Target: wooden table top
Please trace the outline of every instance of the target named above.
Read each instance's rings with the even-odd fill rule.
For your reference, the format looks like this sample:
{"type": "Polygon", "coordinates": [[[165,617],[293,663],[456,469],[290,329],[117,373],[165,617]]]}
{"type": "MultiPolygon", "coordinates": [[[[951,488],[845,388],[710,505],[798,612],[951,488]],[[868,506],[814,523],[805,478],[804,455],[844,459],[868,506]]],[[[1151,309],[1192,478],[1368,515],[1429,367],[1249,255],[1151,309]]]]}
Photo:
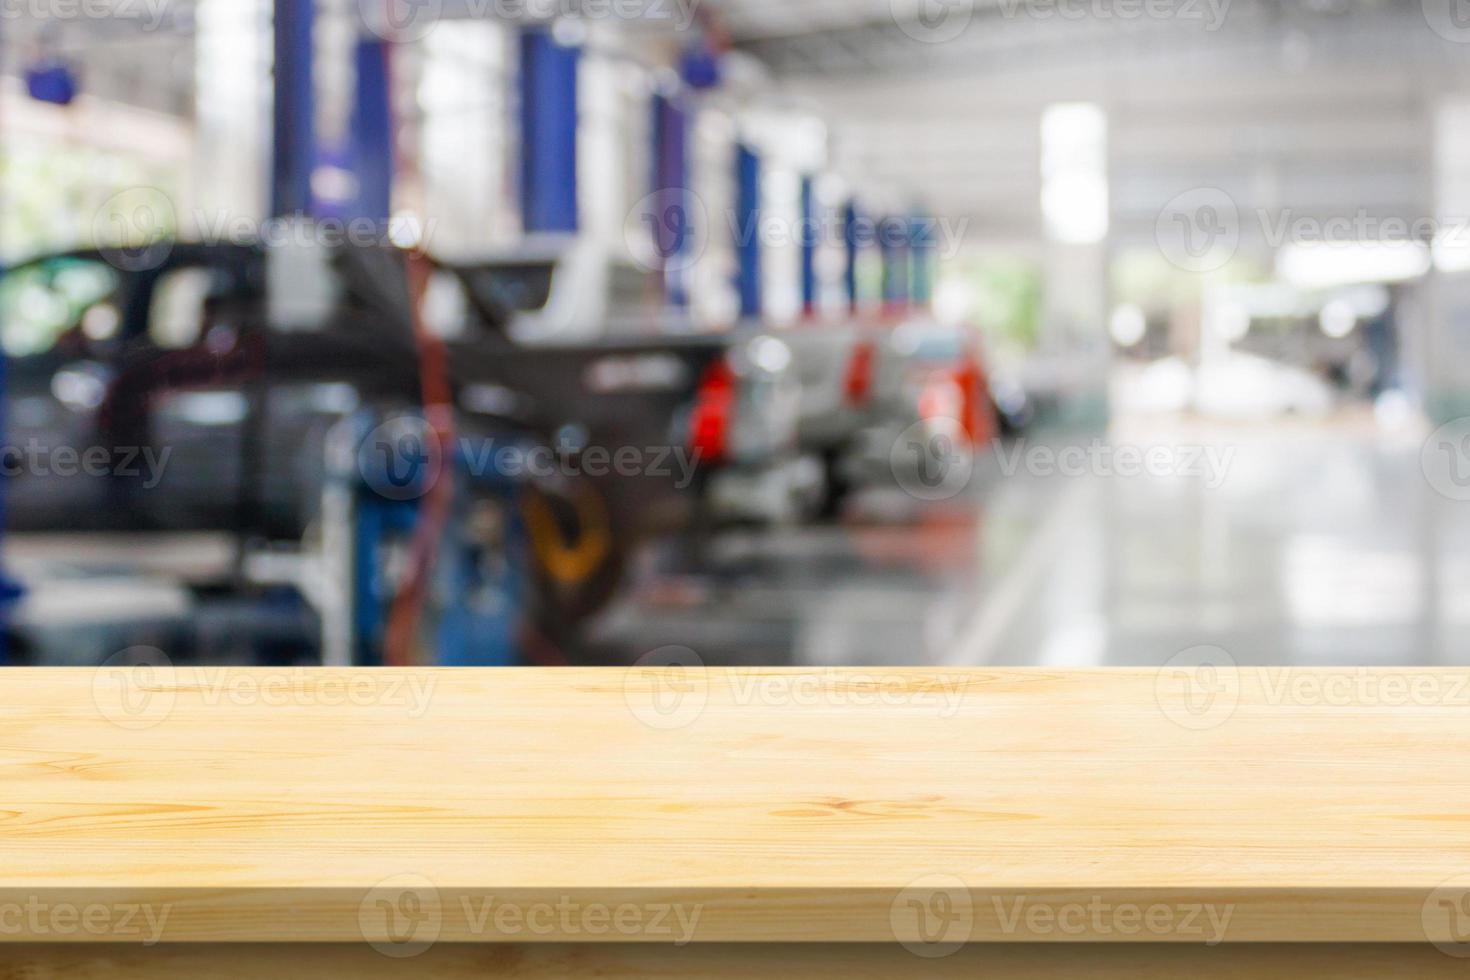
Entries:
{"type": "Polygon", "coordinates": [[[438,941],[894,941],[1158,941],[1420,941],[1470,923],[1470,671],[678,670],[345,671],[136,669],[7,671],[0,711],[0,940],[54,939],[63,932],[47,911],[33,927],[7,928],[6,908],[138,904],[167,910],[163,941],[361,941],[378,913],[432,926],[438,941]]]}

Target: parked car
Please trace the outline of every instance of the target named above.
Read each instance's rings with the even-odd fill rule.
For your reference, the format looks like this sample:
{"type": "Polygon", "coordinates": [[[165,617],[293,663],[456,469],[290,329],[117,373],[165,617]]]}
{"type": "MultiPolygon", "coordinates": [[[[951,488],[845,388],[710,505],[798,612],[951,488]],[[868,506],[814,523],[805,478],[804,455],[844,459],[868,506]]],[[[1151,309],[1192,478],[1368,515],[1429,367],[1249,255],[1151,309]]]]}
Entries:
{"type": "MultiPolygon", "coordinates": [[[[557,431],[555,416],[598,420],[604,444],[641,447],[666,444],[676,429],[704,461],[695,497],[703,527],[733,522],[775,523],[794,519],[816,489],[797,452],[799,392],[789,339],[749,327],[725,332],[702,331],[687,314],[667,309],[653,276],[629,260],[575,238],[542,237],[510,253],[447,264],[430,288],[432,317],[450,335],[456,369],[481,384],[497,383],[525,410],[539,404],[543,427],[557,431]]],[[[649,498],[632,482],[621,489],[632,496],[627,513],[655,509],[659,498],[649,498]]]]}
{"type": "Polygon", "coordinates": [[[783,332],[782,337],[792,352],[794,370],[800,386],[798,440],[802,453],[820,469],[820,493],[814,496],[812,509],[819,517],[835,517],[851,489],[853,476],[847,462],[875,415],[884,412],[878,380],[885,333],[879,325],[854,319],[850,321],[801,323],[783,332]]]}
{"type": "Polygon", "coordinates": [[[977,345],[969,330],[939,323],[925,313],[916,313],[897,323],[866,319],[796,326],[782,335],[791,348],[801,389],[799,443],[803,452],[820,461],[824,478],[819,514],[836,517],[849,493],[857,487],[892,481],[892,446],[914,424],[942,418],[957,421],[973,445],[981,445],[994,435],[995,413],[977,345]]]}
{"type": "MultiPolygon", "coordinates": [[[[386,419],[421,407],[419,346],[413,334],[405,253],[383,248],[173,244],[159,262],[143,269],[106,251],[83,251],[47,256],[11,268],[0,280],[0,341],[8,352],[6,524],[14,531],[227,531],[244,540],[299,542],[319,515],[328,434],[340,420],[365,408],[386,419]]],[[[565,335],[534,347],[518,341],[514,317],[537,310],[546,315],[574,285],[555,261],[433,266],[426,300],[426,324],[445,341],[457,432],[477,445],[512,438],[545,446],[558,460],[545,488],[594,507],[608,538],[571,613],[582,617],[602,603],[636,545],[652,534],[698,531],[711,523],[707,508],[722,481],[780,470],[794,441],[794,404],[785,347],[764,335],[565,335]],[[644,463],[625,473],[615,460],[618,449],[638,450],[644,463]],[[588,454],[600,449],[610,454],[609,466],[586,466],[588,454]]],[[[587,511],[575,506],[555,515],[570,540],[587,511]]]]}

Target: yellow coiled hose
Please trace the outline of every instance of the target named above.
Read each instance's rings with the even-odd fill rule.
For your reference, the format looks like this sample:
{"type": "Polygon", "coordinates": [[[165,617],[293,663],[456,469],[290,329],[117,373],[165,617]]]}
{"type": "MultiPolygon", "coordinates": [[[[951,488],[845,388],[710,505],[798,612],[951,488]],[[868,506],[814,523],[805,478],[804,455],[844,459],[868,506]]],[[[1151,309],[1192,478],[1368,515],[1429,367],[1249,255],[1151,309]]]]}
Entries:
{"type": "Polygon", "coordinates": [[[579,531],[575,542],[569,542],[563,535],[559,524],[545,499],[535,492],[524,495],[521,507],[533,553],[538,564],[556,584],[566,587],[579,585],[588,580],[604,563],[612,550],[612,538],[607,509],[600,495],[591,486],[582,485],[573,501],[577,516],[579,531]]]}

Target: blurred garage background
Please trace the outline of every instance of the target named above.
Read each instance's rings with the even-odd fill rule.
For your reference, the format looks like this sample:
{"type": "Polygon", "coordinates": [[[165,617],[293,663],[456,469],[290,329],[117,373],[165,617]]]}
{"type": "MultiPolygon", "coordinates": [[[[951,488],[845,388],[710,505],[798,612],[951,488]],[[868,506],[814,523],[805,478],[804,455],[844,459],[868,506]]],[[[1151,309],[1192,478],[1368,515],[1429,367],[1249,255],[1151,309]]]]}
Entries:
{"type": "Polygon", "coordinates": [[[13,664],[161,663],[514,665],[563,663],[1148,665],[1207,652],[1214,662],[1361,665],[1460,663],[1470,600],[1470,20],[1451,0],[0,0],[0,339],[6,370],[0,483],[6,658],[13,664]]]}

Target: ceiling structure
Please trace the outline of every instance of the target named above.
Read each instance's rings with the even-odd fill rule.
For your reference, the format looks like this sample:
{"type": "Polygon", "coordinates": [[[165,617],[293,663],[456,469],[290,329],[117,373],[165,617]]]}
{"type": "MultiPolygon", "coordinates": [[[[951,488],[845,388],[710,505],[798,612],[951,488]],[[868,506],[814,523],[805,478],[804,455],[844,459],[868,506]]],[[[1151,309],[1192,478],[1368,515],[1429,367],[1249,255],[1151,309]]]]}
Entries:
{"type": "Polygon", "coordinates": [[[81,70],[84,91],[104,93],[113,101],[183,117],[192,113],[194,74],[193,30],[196,0],[87,0],[87,4],[63,9],[86,13],[41,19],[25,16],[5,16],[0,34],[0,54],[10,71],[49,55],[62,57],[81,70]],[[97,16],[110,10],[111,16],[97,16]]]}
{"type": "Polygon", "coordinates": [[[1041,241],[1040,114],[1052,102],[1087,101],[1099,104],[1108,115],[1108,162],[1115,242],[1149,241],[1162,204],[1197,186],[1222,188],[1245,209],[1322,219],[1348,212],[1409,219],[1434,213],[1434,117],[1439,102],[1452,92],[1470,92],[1470,47],[1434,32],[1426,12],[1433,3],[1362,0],[1161,0],[1170,17],[1121,17],[1126,0],[987,0],[723,0],[721,10],[741,49],[765,62],[786,88],[818,104],[831,124],[834,156],[858,181],[907,193],[939,213],[970,220],[970,236],[986,241],[1033,245],[1041,241]],[[929,21],[904,20],[925,3],[929,21]]]}
{"type": "Polygon", "coordinates": [[[1209,42],[1211,38],[1280,37],[1296,31],[1314,32],[1366,25],[1412,13],[1420,30],[1428,31],[1425,3],[1394,0],[969,0],[709,0],[718,3],[722,20],[740,45],[758,54],[780,74],[850,72],[931,73],[938,68],[974,67],[973,55],[999,56],[1001,65],[1058,53],[1070,60],[1099,60],[1113,56],[1116,43],[1153,39],[1170,32],[1177,42],[1209,42]],[[1103,49],[1092,51],[1077,46],[1090,38],[1106,42],[1103,49]]]}
{"type": "MultiPolygon", "coordinates": [[[[1430,28],[1434,5],[1458,0],[701,0],[716,9],[739,49],[766,64],[783,92],[817,108],[829,124],[834,160],[855,181],[891,198],[901,195],[952,219],[968,221],[973,238],[1026,245],[1040,242],[1040,114],[1051,103],[1085,100],[1101,105],[1108,117],[1108,163],[1114,241],[1147,241],[1162,203],[1192,187],[1220,187],[1245,207],[1327,217],[1349,209],[1375,215],[1413,217],[1434,213],[1434,115],[1443,99],[1470,90],[1470,43],[1455,43],[1430,28]],[[1140,9],[1173,13],[1166,17],[1124,16],[1140,9]]],[[[26,63],[42,45],[83,58],[87,88],[133,104],[188,116],[194,80],[192,25],[196,0],[114,0],[119,17],[53,25],[47,34],[25,20],[7,20],[4,40],[10,64],[26,63]],[[164,24],[144,23],[156,11],[164,24]]],[[[446,15],[466,0],[443,0],[446,15]]]]}

